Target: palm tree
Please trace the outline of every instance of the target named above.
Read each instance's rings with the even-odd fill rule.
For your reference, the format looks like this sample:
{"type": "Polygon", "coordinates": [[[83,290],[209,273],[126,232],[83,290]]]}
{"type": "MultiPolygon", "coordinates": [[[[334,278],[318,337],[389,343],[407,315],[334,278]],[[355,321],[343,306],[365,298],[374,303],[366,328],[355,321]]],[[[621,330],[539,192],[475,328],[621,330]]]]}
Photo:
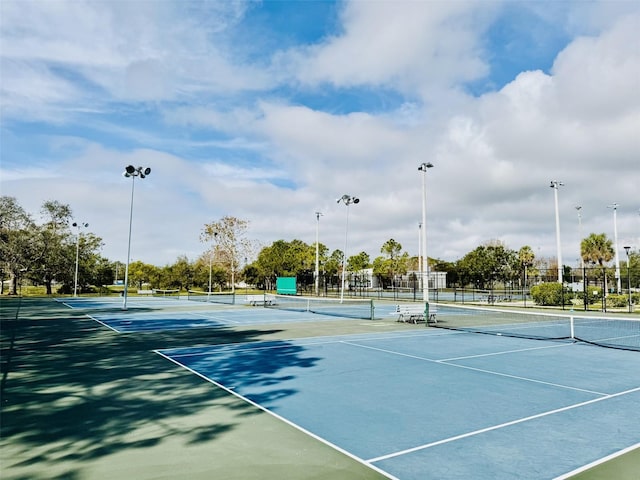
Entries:
{"type": "Polygon", "coordinates": [[[606,281],[605,263],[611,261],[614,255],[614,250],[612,241],[608,239],[605,233],[598,234],[591,233],[588,237],[583,239],[581,243],[581,253],[582,259],[586,262],[598,263],[602,269],[603,273],[603,292],[602,299],[604,311],[606,308],[605,299],[606,281]]]}

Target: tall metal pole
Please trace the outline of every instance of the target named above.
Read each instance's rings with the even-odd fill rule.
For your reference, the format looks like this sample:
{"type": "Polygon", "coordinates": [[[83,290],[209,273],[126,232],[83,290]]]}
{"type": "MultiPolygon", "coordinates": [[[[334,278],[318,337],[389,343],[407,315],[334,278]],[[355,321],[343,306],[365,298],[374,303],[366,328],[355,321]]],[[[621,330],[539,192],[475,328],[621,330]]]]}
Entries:
{"type": "Polygon", "coordinates": [[[433,164],[429,163],[422,163],[417,170],[422,171],[422,225],[423,229],[422,236],[422,254],[423,258],[421,275],[423,279],[423,300],[427,303],[429,300],[429,275],[427,247],[426,209],[427,203],[426,196],[427,198],[426,185],[426,173],[428,169],[433,167],[433,164]]]}
{"type": "Polygon", "coordinates": [[[79,260],[79,243],[80,237],[79,228],[78,231],[76,241],[76,254],[75,265],[74,286],[74,290],[73,297],[77,297],[78,274],[79,260]]]}
{"type": "Polygon", "coordinates": [[[345,234],[345,238],[342,269],[341,282],[341,289],[340,302],[342,303],[344,299],[345,278],[346,274],[347,249],[348,247],[348,234],[349,212],[349,207],[350,203],[346,203],[346,219],[345,234]]]}
{"type": "Polygon", "coordinates": [[[315,271],[314,276],[315,276],[314,280],[315,286],[315,295],[319,297],[319,219],[323,214],[318,211],[315,212],[316,218],[316,233],[315,256],[315,271]]]}
{"type": "Polygon", "coordinates": [[[628,301],[629,313],[632,313],[632,296],[631,292],[630,271],[630,246],[624,246],[623,248],[625,249],[627,257],[627,270],[628,292],[628,301]]]}
{"type": "Polygon", "coordinates": [[[360,200],[357,198],[346,194],[337,200],[338,203],[342,202],[347,206],[346,216],[345,239],[345,244],[343,256],[342,269],[341,289],[340,296],[340,302],[342,303],[344,300],[344,292],[346,273],[347,252],[348,244],[348,235],[349,213],[349,206],[352,204],[357,204],[360,200]]]}
{"type": "Polygon", "coordinates": [[[618,244],[617,221],[617,209],[620,204],[614,203],[607,208],[613,208],[614,230],[614,241],[615,263],[616,267],[615,270],[616,286],[617,288],[616,293],[621,294],[621,279],[619,258],[618,249],[618,244]]]}
{"type": "Polygon", "coordinates": [[[579,250],[580,266],[582,278],[583,302],[585,312],[587,309],[587,305],[588,301],[587,299],[586,272],[584,260],[582,253],[582,242],[583,238],[582,227],[582,217],[581,212],[582,206],[578,205],[575,208],[577,212],[578,217],[579,237],[579,250]]]}
{"type": "Polygon", "coordinates": [[[123,310],[127,310],[128,286],[128,278],[130,258],[131,242],[132,224],[135,178],[139,176],[142,180],[151,173],[151,168],[135,167],[129,164],[125,169],[123,175],[127,178],[131,177],[132,181],[130,207],[128,242],[128,246],[126,263],[123,298],[123,310]]]}
{"type": "Polygon", "coordinates": [[[128,247],[126,260],[125,277],[124,281],[123,304],[123,310],[127,310],[128,286],[128,280],[130,257],[131,240],[132,228],[132,221],[133,207],[134,195],[135,175],[132,175],[132,186],[131,190],[130,211],[129,225],[128,238],[128,247]]]}
{"type": "Polygon", "coordinates": [[[210,251],[209,260],[209,271],[208,292],[208,298],[209,300],[212,292],[212,270],[213,250],[213,246],[210,251]]]}
{"type": "MultiPolygon", "coordinates": [[[[212,266],[215,247],[212,243],[210,254],[209,257],[209,274],[208,295],[208,299],[209,301],[211,296],[212,290],[212,266]]],[[[219,233],[215,232],[213,234],[215,240],[218,234],[219,233]]]]}
{"type": "Polygon", "coordinates": [[[418,286],[422,290],[423,279],[422,275],[423,269],[422,264],[423,266],[422,251],[422,222],[418,222],[418,270],[420,273],[419,278],[420,278],[418,286]]]}
{"type": "Polygon", "coordinates": [[[584,268],[584,260],[582,256],[582,247],[581,249],[582,241],[582,217],[581,212],[582,206],[576,206],[575,208],[577,211],[578,216],[579,236],[579,255],[581,262],[580,266],[583,270],[584,268]]]}
{"type": "Polygon", "coordinates": [[[558,268],[558,283],[563,284],[563,271],[561,250],[560,231],[559,209],[558,206],[558,187],[565,185],[561,182],[555,181],[551,181],[550,187],[554,189],[555,213],[556,235],[557,258],[558,268]]]}
{"type": "Polygon", "coordinates": [[[74,221],[73,226],[77,228],[76,249],[75,269],[74,282],[74,290],[73,297],[77,297],[78,276],[79,266],[79,248],[80,234],[81,236],[80,229],[82,227],[88,227],[88,223],[81,223],[79,224],[74,221]]]}

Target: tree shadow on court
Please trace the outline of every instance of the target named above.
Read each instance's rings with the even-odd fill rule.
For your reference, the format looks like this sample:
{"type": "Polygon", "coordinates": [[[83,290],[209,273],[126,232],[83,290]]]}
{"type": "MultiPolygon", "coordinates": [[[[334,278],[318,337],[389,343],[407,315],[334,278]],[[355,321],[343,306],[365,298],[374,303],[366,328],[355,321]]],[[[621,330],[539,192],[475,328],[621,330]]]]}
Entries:
{"type": "Polygon", "coordinates": [[[189,349],[176,352],[166,352],[182,364],[234,391],[238,391],[251,400],[267,408],[281,398],[295,394],[297,389],[284,387],[288,382],[295,379],[298,370],[313,367],[319,361],[317,357],[306,356],[304,347],[287,341],[270,341],[262,343],[256,347],[249,344],[243,344],[236,346],[227,346],[217,349],[189,349]]]}
{"type": "MultiPolygon", "coordinates": [[[[214,441],[235,428],[245,416],[258,414],[260,410],[158,355],[153,350],[161,349],[250,342],[266,339],[282,331],[274,328],[239,330],[227,327],[157,332],[118,334],[89,319],[81,310],[71,310],[50,300],[23,300],[20,318],[3,318],[0,333],[2,353],[2,419],[0,443],[11,448],[11,458],[3,457],[5,476],[15,467],[38,464],[42,476],[29,478],[55,478],[47,468],[61,462],[83,462],[131,449],[152,447],[173,438],[186,445],[214,441]]],[[[269,372],[273,398],[296,393],[292,390],[278,389],[277,370],[293,366],[306,369],[316,360],[303,356],[303,347],[280,341],[281,348],[271,351],[270,356],[254,356],[252,362],[262,362],[265,368],[243,373],[245,382],[262,382],[259,376],[269,372]]],[[[76,478],[71,470],[63,478],[76,478]]],[[[237,368],[230,362],[225,368],[237,368]]]]}

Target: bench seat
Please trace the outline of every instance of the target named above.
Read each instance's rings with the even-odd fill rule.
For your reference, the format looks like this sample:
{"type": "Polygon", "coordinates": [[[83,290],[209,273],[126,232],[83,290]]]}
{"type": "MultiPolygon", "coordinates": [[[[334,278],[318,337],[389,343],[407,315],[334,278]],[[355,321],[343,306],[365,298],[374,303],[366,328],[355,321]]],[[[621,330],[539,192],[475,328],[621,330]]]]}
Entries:
{"type": "Polygon", "coordinates": [[[248,294],[245,299],[245,303],[255,306],[275,305],[275,297],[272,295],[266,294],[248,294]]]}
{"type": "MultiPolygon", "coordinates": [[[[412,323],[417,324],[418,322],[425,321],[425,308],[424,304],[408,304],[404,305],[398,304],[394,313],[398,315],[398,322],[412,323]]],[[[437,309],[435,306],[430,305],[429,310],[429,315],[428,322],[437,323],[436,317],[437,309]]]]}

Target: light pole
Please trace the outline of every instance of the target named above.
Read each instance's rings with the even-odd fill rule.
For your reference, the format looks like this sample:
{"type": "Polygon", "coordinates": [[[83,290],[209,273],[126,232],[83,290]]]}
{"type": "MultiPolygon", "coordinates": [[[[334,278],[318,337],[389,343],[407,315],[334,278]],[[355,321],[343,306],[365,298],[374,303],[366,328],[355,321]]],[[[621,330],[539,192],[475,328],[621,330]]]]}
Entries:
{"type": "Polygon", "coordinates": [[[579,235],[579,252],[581,263],[581,268],[584,269],[584,260],[582,257],[582,251],[581,247],[582,237],[582,217],[581,212],[582,206],[579,205],[574,208],[577,210],[578,219],[579,235]]]}
{"type": "Polygon", "coordinates": [[[130,256],[131,239],[134,192],[135,178],[139,176],[142,180],[151,173],[151,169],[148,167],[145,168],[141,167],[135,167],[131,165],[128,165],[123,173],[124,177],[132,179],[129,226],[128,241],[128,246],[126,263],[123,298],[123,310],[127,310],[128,279],[130,256]]]}
{"type": "MultiPolygon", "coordinates": [[[[209,301],[211,296],[212,290],[212,266],[214,251],[215,248],[212,244],[209,259],[209,273],[208,294],[208,299],[209,301]]],[[[217,232],[213,232],[214,239],[214,241],[218,234],[217,232]]]]}
{"type": "Polygon", "coordinates": [[[320,216],[324,216],[322,212],[317,211],[315,212],[316,218],[316,234],[315,257],[315,276],[314,280],[315,284],[315,295],[319,297],[319,222],[320,216]]]}
{"type": "Polygon", "coordinates": [[[429,288],[428,265],[427,245],[426,214],[426,207],[427,203],[426,199],[427,195],[426,188],[426,174],[428,169],[434,166],[432,163],[421,163],[418,170],[422,172],[422,230],[423,228],[422,237],[422,255],[423,257],[421,274],[423,285],[423,300],[427,303],[429,300],[429,288]]]}
{"type": "Polygon", "coordinates": [[[626,252],[627,258],[627,269],[628,291],[628,297],[629,313],[633,312],[632,311],[632,296],[631,292],[630,273],[630,246],[625,246],[623,247],[626,252]]]}
{"type": "Polygon", "coordinates": [[[582,253],[582,241],[583,237],[582,230],[582,217],[581,212],[582,206],[579,205],[574,208],[577,210],[578,219],[579,235],[579,251],[581,274],[582,275],[583,291],[584,309],[586,312],[587,306],[587,299],[586,270],[584,260],[582,253]]]}
{"type": "Polygon", "coordinates": [[[617,222],[617,209],[620,204],[614,203],[607,207],[613,209],[614,229],[614,243],[615,263],[616,267],[615,272],[617,293],[620,294],[621,292],[621,280],[619,259],[618,250],[618,245],[617,222]]]}
{"type": "Polygon", "coordinates": [[[559,210],[558,207],[558,190],[559,186],[564,186],[564,183],[556,181],[550,181],[550,187],[554,189],[555,213],[556,235],[556,239],[558,271],[558,282],[562,285],[563,281],[562,270],[563,270],[562,263],[561,249],[560,232],[559,210]]]}
{"type": "Polygon", "coordinates": [[[359,203],[359,198],[350,195],[345,194],[341,198],[337,199],[337,203],[343,202],[347,208],[346,213],[345,241],[345,246],[343,255],[342,270],[341,287],[340,302],[342,303],[344,299],[345,276],[346,270],[347,251],[348,243],[348,231],[349,209],[349,205],[359,203]]]}
{"type": "Polygon", "coordinates": [[[77,228],[76,247],[75,273],[74,280],[74,292],[73,297],[77,297],[78,276],[79,262],[79,244],[81,232],[80,233],[80,228],[85,228],[89,226],[89,224],[85,222],[79,224],[75,221],[72,226],[77,228]]]}
{"type": "MultiPolygon", "coordinates": [[[[420,280],[418,283],[418,288],[422,289],[422,280],[423,282],[422,273],[423,270],[422,265],[422,222],[418,222],[418,270],[420,273],[420,280]]],[[[415,292],[414,294],[414,301],[415,299],[415,292]]]]}

